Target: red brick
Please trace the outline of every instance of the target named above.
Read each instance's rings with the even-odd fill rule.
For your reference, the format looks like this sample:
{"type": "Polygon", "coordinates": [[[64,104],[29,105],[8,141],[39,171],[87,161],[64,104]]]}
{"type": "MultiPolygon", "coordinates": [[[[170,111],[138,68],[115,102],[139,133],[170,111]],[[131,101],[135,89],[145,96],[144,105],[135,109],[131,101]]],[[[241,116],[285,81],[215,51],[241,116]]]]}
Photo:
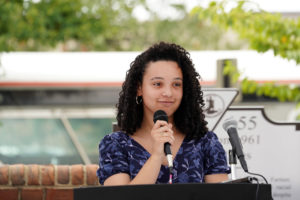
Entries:
{"type": "Polygon", "coordinates": [[[57,182],[60,184],[68,184],[69,182],[69,166],[65,165],[59,165],[61,166],[57,166],[57,182]]]}
{"type": "Polygon", "coordinates": [[[97,178],[96,172],[98,168],[98,165],[86,165],[86,169],[87,181],[87,185],[98,185],[99,181],[98,180],[98,176],[97,178]]]}
{"type": "Polygon", "coordinates": [[[40,184],[39,177],[39,165],[28,165],[27,183],[29,185],[38,185],[40,184]]]}
{"type": "Polygon", "coordinates": [[[0,200],[18,200],[18,189],[0,189],[0,200]]]}
{"type": "Polygon", "coordinates": [[[17,165],[13,165],[9,166],[11,167],[11,177],[12,185],[24,185],[25,183],[24,177],[24,173],[25,169],[23,164],[15,164],[17,165]]]}
{"type": "Polygon", "coordinates": [[[3,165],[5,166],[0,166],[0,185],[6,185],[8,184],[8,180],[9,166],[7,165],[3,165]]]}
{"type": "Polygon", "coordinates": [[[43,198],[43,190],[41,189],[23,189],[21,193],[21,199],[24,200],[42,200],[43,198]]]}
{"type": "MultiPolygon", "coordinates": [[[[47,189],[46,194],[46,200],[73,200],[73,189],[49,189],[51,188],[47,189]]],[[[88,200],[88,197],[87,198],[88,200]]]]}
{"type": "Polygon", "coordinates": [[[41,173],[42,185],[54,185],[54,166],[52,165],[45,165],[47,166],[43,165],[45,166],[41,166],[41,173]]]}
{"type": "Polygon", "coordinates": [[[84,181],[83,168],[83,166],[81,165],[72,165],[71,167],[71,171],[72,185],[82,185],[84,181]]]}

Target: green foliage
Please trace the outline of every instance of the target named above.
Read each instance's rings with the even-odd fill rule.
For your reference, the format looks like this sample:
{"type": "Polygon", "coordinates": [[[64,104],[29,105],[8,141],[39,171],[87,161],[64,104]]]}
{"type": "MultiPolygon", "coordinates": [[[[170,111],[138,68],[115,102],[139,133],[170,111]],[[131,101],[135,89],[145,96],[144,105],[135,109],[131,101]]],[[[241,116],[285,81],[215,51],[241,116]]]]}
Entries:
{"type": "Polygon", "coordinates": [[[197,15],[200,20],[207,20],[221,27],[226,29],[230,28],[238,33],[240,37],[249,40],[250,47],[260,52],[265,52],[269,50],[273,50],[274,54],[290,60],[294,60],[300,65],[300,19],[296,20],[284,18],[279,14],[274,14],[266,12],[262,10],[255,11],[250,9],[246,9],[246,6],[249,1],[238,1],[236,6],[229,11],[225,11],[228,1],[222,1],[218,3],[212,2],[208,8],[197,7],[193,9],[192,14],[197,15]]]}
{"type": "MultiPolygon", "coordinates": [[[[223,1],[221,2],[212,2],[208,8],[195,7],[191,13],[197,16],[201,21],[206,20],[225,29],[231,29],[237,32],[241,38],[247,39],[251,47],[259,52],[265,52],[269,50],[273,51],[275,56],[278,55],[289,60],[294,60],[298,64],[300,64],[300,19],[296,20],[284,18],[279,14],[272,14],[264,11],[257,8],[258,12],[251,9],[246,9],[246,3],[252,3],[248,1],[238,1],[237,6],[226,12],[225,9],[228,1],[223,1]]],[[[287,101],[292,101],[297,102],[297,106],[300,107],[300,91],[299,87],[283,84],[279,84],[274,82],[260,83],[244,78],[241,83],[241,89],[243,94],[255,94],[259,96],[265,96],[275,98],[282,102],[287,101]]],[[[230,75],[232,81],[237,82],[240,76],[240,72],[228,62],[224,69],[224,73],[230,75]]]]}
{"type": "Polygon", "coordinates": [[[190,16],[183,4],[173,4],[172,6],[179,12],[181,17],[176,19],[160,19],[156,13],[148,8],[144,0],[38,0],[18,0],[10,1],[6,0],[0,2],[0,51],[42,51],[55,49],[59,44],[64,51],[102,51],[143,50],[153,43],[164,40],[165,41],[178,43],[190,50],[211,49],[238,49],[246,43],[240,40],[223,42],[224,38],[225,32],[217,26],[212,26],[204,21],[199,21],[197,16],[190,16]],[[149,13],[150,19],[146,21],[139,21],[134,17],[133,12],[138,6],[141,7],[149,13]]]}
{"type": "Polygon", "coordinates": [[[30,50],[42,45],[47,46],[54,46],[59,42],[65,41],[71,39],[77,39],[85,41],[89,41],[94,33],[100,33],[103,28],[101,24],[97,23],[97,19],[89,15],[91,14],[82,12],[82,4],[80,0],[73,0],[71,4],[69,0],[51,0],[53,1],[42,0],[36,3],[32,1],[23,1],[5,1],[0,7],[0,18],[1,22],[0,29],[0,50],[5,51],[11,51],[16,49],[16,47],[24,48],[24,50],[30,50]],[[85,23],[85,21],[90,21],[90,23],[85,23]]]}
{"type": "MultiPolygon", "coordinates": [[[[283,102],[287,101],[292,102],[297,102],[296,108],[299,109],[300,107],[300,88],[291,85],[283,84],[277,84],[276,82],[258,83],[255,81],[247,79],[249,78],[244,78],[241,82],[240,86],[243,94],[254,94],[258,96],[264,96],[278,99],[279,101],[283,102]]],[[[228,62],[226,62],[224,67],[223,72],[225,75],[229,75],[231,78],[231,84],[237,84],[241,75],[241,74],[237,69],[237,67],[233,65],[229,60],[228,62]]],[[[300,120],[300,115],[299,117],[298,115],[296,120],[300,120]]]]}
{"type": "Polygon", "coordinates": [[[275,98],[282,102],[287,101],[291,101],[300,102],[300,89],[297,87],[292,87],[289,85],[281,84],[277,84],[273,82],[271,82],[263,84],[258,84],[257,82],[246,79],[245,78],[242,82],[242,92],[248,94],[255,94],[258,96],[262,96],[262,95],[270,97],[275,98]]]}
{"type": "Polygon", "coordinates": [[[225,65],[223,70],[223,74],[226,75],[230,76],[231,78],[230,77],[231,85],[232,85],[238,82],[239,76],[240,78],[240,73],[237,68],[237,66],[233,65],[233,64],[230,60],[226,60],[228,61],[225,61],[225,65]]]}
{"type": "Polygon", "coordinates": [[[139,22],[139,25],[135,28],[129,29],[132,31],[121,31],[120,34],[124,34],[122,39],[120,39],[120,44],[127,42],[128,49],[124,45],[122,50],[138,50],[144,49],[156,42],[161,41],[173,42],[182,45],[186,48],[190,50],[209,49],[238,49],[241,45],[240,41],[233,43],[228,42],[223,44],[219,41],[223,40],[224,31],[219,28],[215,26],[209,26],[202,22],[198,20],[195,16],[190,16],[186,15],[181,19],[172,20],[168,19],[163,19],[155,18],[151,20],[143,22],[139,22]]]}
{"type": "MultiPolygon", "coordinates": [[[[283,84],[276,84],[278,83],[272,81],[265,83],[257,83],[256,81],[250,80],[246,77],[241,82],[241,87],[242,93],[247,94],[255,94],[258,96],[265,96],[273,98],[277,98],[280,102],[289,101],[299,102],[299,107],[300,105],[300,88],[291,85],[283,84]]],[[[237,67],[232,64],[232,62],[228,61],[225,64],[223,71],[224,75],[229,75],[231,78],[231,84],[237,84],[241,75],[241,74],[237,67]]]]}
{"type": "Polygon", "coordinates": [[[58,43],[65,43],[69,41],[75,41],[80,45],[82,49],[89,49],[95,46],[100,49],[104,49],[112,43],[117,36],[120,29],[123,24],[129,24],[133,18],[131,14],[134,7],[145,2],[142,0],[136,1],[102,0],[98,1],[92,0],[42,0],[38,1],[28,0],[9,1],[5,0],[0,6],[0,51],[10,51],[19,50],[17,51],[43,50],[55,47],[58,43]]]}

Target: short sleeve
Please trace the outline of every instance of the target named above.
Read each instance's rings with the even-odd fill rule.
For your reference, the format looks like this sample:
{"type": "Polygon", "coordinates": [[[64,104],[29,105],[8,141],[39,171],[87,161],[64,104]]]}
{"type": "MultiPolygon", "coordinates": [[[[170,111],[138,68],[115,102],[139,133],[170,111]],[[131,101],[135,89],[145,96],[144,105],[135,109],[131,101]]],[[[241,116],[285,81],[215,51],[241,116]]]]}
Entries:
{"type": "Polygon", "coordinates": [[[204,150],[205,154],[204,163],[204,174],[206,175],[211,174],[230,173],[230,169],[228,166],[225,151],[221,143],[220,143],[216,134],[212,132],[208,132],[204,137],[204,150]]]}
{"type": "Polygon", "coordinates": [[[118,173],[129,173],[129,166],[128,164],[126,151],[122,146],[122,140],[116,134],[112,133],[113,134],[106,135],[100,143],[99,146],[99,168],[97,172],[97,175],[99,179],[100,184],[104,185],[103,184],[106,179],[111,176],[118,173]]]}

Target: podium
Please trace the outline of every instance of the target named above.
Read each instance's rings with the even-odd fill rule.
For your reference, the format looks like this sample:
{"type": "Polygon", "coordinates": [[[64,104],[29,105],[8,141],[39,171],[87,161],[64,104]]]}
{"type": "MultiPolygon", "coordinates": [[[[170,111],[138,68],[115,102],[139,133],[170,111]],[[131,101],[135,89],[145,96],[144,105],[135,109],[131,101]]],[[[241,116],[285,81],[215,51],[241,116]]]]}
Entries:
{"type": "Polygon", "coordinates": [[[186,184],[163,184],[147,185],[113,186],[86,187],[76,188],[74,190],[74,200],[113,200],[164,200],[203,200],[207,199],[212,200],[228,199],[233,200],[272,200],[271,189],[271,185],[269,184],[228,183],[206,184],[208,183],[190,183],[186,184]]]}

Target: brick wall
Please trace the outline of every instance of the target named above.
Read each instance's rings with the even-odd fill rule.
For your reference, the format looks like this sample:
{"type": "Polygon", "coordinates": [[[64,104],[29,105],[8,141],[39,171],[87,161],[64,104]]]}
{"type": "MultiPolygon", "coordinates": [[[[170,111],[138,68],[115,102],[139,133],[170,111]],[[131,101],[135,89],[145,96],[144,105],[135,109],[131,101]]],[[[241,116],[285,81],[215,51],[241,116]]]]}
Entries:
{"type": "Polygon", "coordinates": [[[99,184],[96,174],[96,170],[98,169],[98,165],[29,165],[18,164],[14,165],[4,165],[0,166],[0,200],[73,200],[73,188],[83,186],[87,187],[90,186],[98,186],[99,184]]]}

